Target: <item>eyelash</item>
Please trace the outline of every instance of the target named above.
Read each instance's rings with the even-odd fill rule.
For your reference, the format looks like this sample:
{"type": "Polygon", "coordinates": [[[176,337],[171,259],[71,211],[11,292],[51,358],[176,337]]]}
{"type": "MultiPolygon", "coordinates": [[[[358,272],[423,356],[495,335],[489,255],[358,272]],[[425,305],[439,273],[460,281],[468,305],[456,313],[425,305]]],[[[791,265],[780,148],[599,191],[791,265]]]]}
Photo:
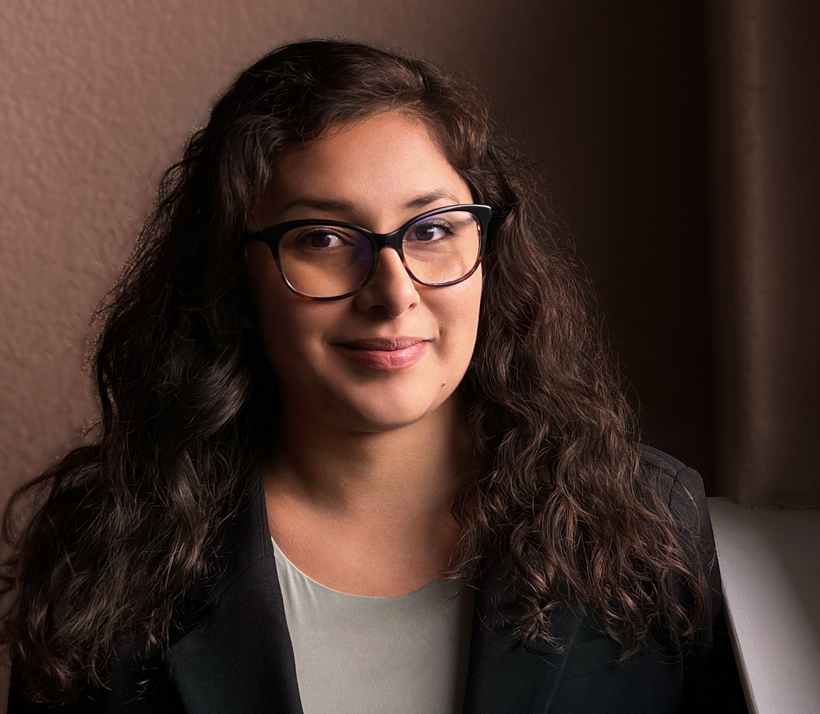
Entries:
{"type": "Polygon", "coordinates": [[[420,228],[424,229],[429,228],[439,228],[445,231],[446,235],[453,235],[453,231],[451,227],[447,224],[443,222],[433,222],[427,223],[420,224],[411,228],[413,230],[420,228]]]}
{"type": "Polygon", "coordinates": [[[312,229],[299,236],[295,242],[296,245],[308,245],[308,241],[315,236],[332,236],[338,239],[339,241],[348,245],[353,245],[344,241],[344,235],[331,228],[326,228],[328,229],[320,230],[312,229]]]}

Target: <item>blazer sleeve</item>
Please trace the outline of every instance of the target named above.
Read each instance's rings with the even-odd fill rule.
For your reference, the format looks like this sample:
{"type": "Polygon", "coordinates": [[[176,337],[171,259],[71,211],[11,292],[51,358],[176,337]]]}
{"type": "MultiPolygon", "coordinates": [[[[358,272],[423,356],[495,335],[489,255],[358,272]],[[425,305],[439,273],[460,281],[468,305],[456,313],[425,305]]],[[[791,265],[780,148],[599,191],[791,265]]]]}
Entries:
{"type": "Polygon", "coordinates": [[[685,661],[682,700],[682,712],[696,714],[744,714],[748,713],[725,616],[719,566],[711,523],[701,476],[694,470],[666,456],[676,467],[670,494],[670,507],[674,515],[687,526],[693,537],[692,542],[696,546],[700,563],[708,583],[708,593],[704,622],[696,640],[694,649],[685,661]]]}

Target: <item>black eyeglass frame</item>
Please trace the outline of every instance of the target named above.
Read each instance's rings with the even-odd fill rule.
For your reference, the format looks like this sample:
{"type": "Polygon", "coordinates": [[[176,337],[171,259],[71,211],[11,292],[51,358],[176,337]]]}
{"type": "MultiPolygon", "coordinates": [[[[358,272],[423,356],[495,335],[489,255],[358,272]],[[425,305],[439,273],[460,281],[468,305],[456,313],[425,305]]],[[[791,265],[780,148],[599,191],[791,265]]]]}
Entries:
{"type": "Polygon", "coordinates": [[[437,208],[415,216],[393,232],[386,234],[376,233],[351,223],[333,220],[303,219],[275,224],[260,231],[248,234],[247,239],[262,241],[269,247],[285,284],[294,293],[309,300],[322,301],[338,300],[352,296],[365,287],[375,272],[382,247],[391,247],[396,250],[406,271],[415,282],[431,287],[445,287],[459,283],[470,277],[477,269],[483,258],[492,210],[490,206],[477,204],[461,204],[437,208]],[[367,237],[371,244],[375,257],[372,262],[368,273],[360,285],[352,291],[339,296],[327,297],[315,297],[302,294],[291,285],[282,269],[279,257],[279,245],[284,235],[292,229],[309,225],[344,228],[356,231],[367,237]],[[429,283],[421,280],[414,275],[406,263],[402,247],[404,235],[411,226],[424,219],[440,214],[456,211],[469,212],[478,219],[480,232],[479,239],[479,250],[476,262],[470,271],[464,276],[458,279],[444,283],[429,283]]]}

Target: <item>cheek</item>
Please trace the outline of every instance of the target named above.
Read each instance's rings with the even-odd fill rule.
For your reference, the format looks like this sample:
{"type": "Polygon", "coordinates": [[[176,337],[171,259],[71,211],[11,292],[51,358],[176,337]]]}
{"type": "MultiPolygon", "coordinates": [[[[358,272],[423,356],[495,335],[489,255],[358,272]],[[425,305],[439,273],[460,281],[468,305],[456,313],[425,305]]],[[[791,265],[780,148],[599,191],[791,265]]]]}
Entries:
{"type": "Polygon", "coordinates": [[[302,315],[303,311],[274,295],[269,294],[265,300],[259,304],[259,333],[269,357],[278,364],[299,361],[306,352],[312,340],[312,323],[302,315]]]}
{"type": "Polygon", "coordinates": [[[282,284],[282,290],[274,289],[264,293],[258,306],[259,323],[258,328],[261,341],[275,371],[282,377],[289,375],[296,379],[305,378],[317,370],[322,370],[327,358],[327,343],[332,333],[333,326],[341,320],[333,305],[305,301],[292,294],[282,284]]]}
{"type": "Polygon", "coordinates": [[[256,329],[266,353],[276,369],[280,367],[288,354],[299,351],[299,345],[304,339],[303,331],[305,323],[298,315],[300,306],[291,304],[287,290],[282,281],[275,263],[265,255],[249,255],[248,268],[257,321],[256,329]]]}
{"type": "Polygon", "coordinates": [[[469,361],[474,349],[479,317],[481,293],[481,275],[477,273],[465,282],[454,287],[462,288],[458,293],[453,295],[452,299],[441,305],[445,335],[448,337],[449,349],[463,361],[469,361]]]}
{"type": "Polygon", "coordinates": [[[465,328],[470,330],[474,339],[480,313],[482,290],[482,272],[480,266],[477,271],[469,279],[464,282],[465,289],[460,301],[460,305],[462,314],[461,318],[464,324],[465,328]]]}

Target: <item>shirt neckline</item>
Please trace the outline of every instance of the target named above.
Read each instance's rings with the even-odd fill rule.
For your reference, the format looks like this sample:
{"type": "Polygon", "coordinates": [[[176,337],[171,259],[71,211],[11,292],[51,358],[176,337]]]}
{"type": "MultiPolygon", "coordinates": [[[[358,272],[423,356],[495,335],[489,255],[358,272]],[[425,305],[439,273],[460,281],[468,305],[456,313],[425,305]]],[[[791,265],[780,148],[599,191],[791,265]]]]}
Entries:
{"type": "Polygon", "coordinates": [[[389,596],[359,595],[337,590],[329,587],[317,581],[306,574],[297,567],[286,555],[278,545],[271,535],[271,539],[274,549],[275,557],[282,560],[286,565],[290,569],[300,577],[318,588],[336,595],[364,600],[377,601],[396,601],[419,594],[428,589],[432,589],[438,587],[445,589],[449,586],[458,587],[459,583],[453,583],[446,581],[441,577],[433,580],[418,588],[398,596],[389,596]]]}

